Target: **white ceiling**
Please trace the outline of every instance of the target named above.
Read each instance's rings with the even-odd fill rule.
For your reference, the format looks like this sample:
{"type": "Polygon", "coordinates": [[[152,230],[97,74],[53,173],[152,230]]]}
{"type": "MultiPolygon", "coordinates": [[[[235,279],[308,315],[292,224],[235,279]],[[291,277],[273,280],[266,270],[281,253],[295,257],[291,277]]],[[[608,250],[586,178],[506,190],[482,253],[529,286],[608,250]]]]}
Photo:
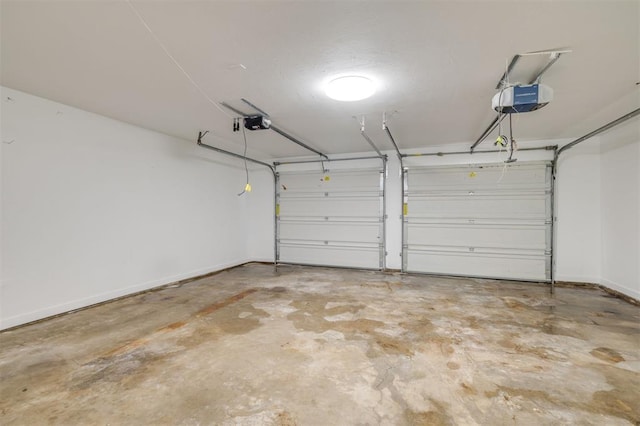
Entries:
{"type": "MultiPolygon", "coordinates": [[[[630,111],[614,107],[620,98],[631,96],[637,106],[640,76],[640,1],[445,2],[207,1],[136,1],[131,1],[157,37],[212,101],[225,102],[247,110],[239,100],[244,97],[268,112],[276,125],[315,148],[329,154],[370,151],[353,116],[366,115],[367,133],[382,150],[393,149],[381,128],[382,114],[386,110],[390,128],[401,149],[474,141],[495,116],[489,104],[507,60],[517,53],[564,47],[574,50],[561,58],[545,75],[542,81],[555,90],[555,100],[543,109],[514,118],[514,135],[518,141],[577,137],[590,130],[595,113],[606,110],[610,120],[630,111]],[[321,85],[328,78],[341,73],[363,73],[378,81],[379,91],[370,99],[347,104],[326,98],[321,85]]],[[[126,1],[1,1],[1,85],[192,141],[200,130],[209,129],[214,137],[208,143],[240,149],[242,135],[232,132],[232,120],[208,101],[171,61],[126,1]]],[[[248,132],[250,147],[265,159],[309,154],[305,150],[271,131],[248,132]]],[[[526,82],[548,57],[525,58],[517,65],[511,80],[526,82]]]]}

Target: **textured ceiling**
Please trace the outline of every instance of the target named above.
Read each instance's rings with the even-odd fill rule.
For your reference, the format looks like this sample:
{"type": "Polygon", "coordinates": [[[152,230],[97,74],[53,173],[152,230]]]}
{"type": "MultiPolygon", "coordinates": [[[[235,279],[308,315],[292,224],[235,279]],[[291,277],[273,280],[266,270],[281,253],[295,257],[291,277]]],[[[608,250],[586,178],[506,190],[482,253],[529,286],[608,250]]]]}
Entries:
{"type": "MultiPolygon", "coordinates": [[[[619,99],[631,97],[637,106],[640,76],[639,1],[545,2],[403,2],[145,1],[131,1],[161,43],[205,93],[201,93],[172,62],[126,1],[1,1],[2,85],[188,140],[195,140],[198,130],[211,130],[211,143],[240,150],[242,135],[232,132],[232,112],[220,110],[208,101],[223,102],[248,110],[239,100],[244,97],[268,112],[276,125],[318,150],[331,154],[370,151],[368,143],[360,136],[357,117],[366,116],[366,132],[381,149],[393,148],[381,129],[382,115],[386,110],[390,127],[401,149],[475,141],[494,117],[489,103],[507,61],[516,53],[565,47],[574,51],[561,57],[542,79],[555,90],[555,100],[543,109],[514,117],[514,135],[520,140],[577,137],[588,131],[599,111],[605,111],[609,120],[629,111],[615,107],[619,99]],[[344,73],[360,73],[376,79],[379,91],[370,99],[349,103],[335,102],[324,95],[322,85],[328,77],[344,73]]],[[[252,151],[265,158],[307,155],[306,151],[271,131],[247,132],[252,151]]],[[[530,57],[518,62],[511,80],[526,82],[548,58],[530,57]]]]}

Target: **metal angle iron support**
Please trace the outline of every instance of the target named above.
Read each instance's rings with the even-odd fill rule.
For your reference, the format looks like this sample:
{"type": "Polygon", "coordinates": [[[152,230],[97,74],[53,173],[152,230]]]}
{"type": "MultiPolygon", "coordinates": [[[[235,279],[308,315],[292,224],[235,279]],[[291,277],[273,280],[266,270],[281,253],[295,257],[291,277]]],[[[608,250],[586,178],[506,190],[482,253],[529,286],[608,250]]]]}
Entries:
{"type": "Polygon", "coordinates": [[[246,99],[245,98],[241,98],[242,103],[243,102],[260,113],[266,117],[269,117],[269,114],[264,111],[246,99]]]}
{"type": "Polygon", "coordinates": [[[382,159],[386,160],[387,156],[385,155],[380,156],[366,156],[343,158],[330,158],[323,160],[319,159],[303,160],[297,160],[287,161],[277,162],[279,161],[274,162],[274,166],[286,165],[293,164],[316,163],[325,161],[329,162],[346,161],[359,160],[382,159]]]}
{"type": "Polygon", "coordinates": [[[380,158],[384,157],[384,156],[381,152],[375,145],[374,143],[370,138],[365,132],[364,130],[361,130],[361,134],[363,137],[376,152],[380,158]]]}
{"type": "Polygon", "coordinates": [[[473,144],[470,149],[470,153],[473,153],[477,145],[484,141],[489,134],[503,121],[507,114],[501,114],[495,118],[484,131],[480,137],[473,144]]]}
{"type": "Polygon", "coordinates": [[[508,79],[508,77],[510,73],[513,69],[519,60],[521,56],[521,55],[517,54],[515,55],[514,55],[509,64],[507,68],[500,79],[495,88],[496,90],[502,88],[505,83],[508,79]]]}
{"type": "Polygon", "coordinates": [[[296,138],[290,135],[272,124],[270,127],[270,129],[284,137],[304,148],[328,160],[328,156],[321,152],[311,147],[300,141],[296,138]]]}
{"type": "MultiPolygon", "coordinates": [[[[361,122],[359,122],[360,126],[360,132],[362,136],[367,142],[375,151],[381,159],[383,155],[368,135],[366,134],[365,129],[365,117],[363,114],[361,122]]],[[[357,119],[357,117],[356,116],[352,117],[357,119]]]]}
{"type": "MultiPolygon", "coordinates": [[[[293,142],[302,147],[326,159],[329,159],[325,154],[311,147],[277,127],[272,124],[269,128],[270,129],[293,142]]],[[[244,117],[250,116],[250,115],[230,105],[225,102],[221,102],[221,105],[230,110],[244,117]]],[[[242,101],[257,111],[264,116],[269,118],[269,116],[266,112],[259,108],[249,101],[244,98],[241,98],[242,101]]]]}
{"type": "Polygon", "coordinates": [[[249,115],[240,110],[233,107],[225,102],[221,102],[221,105],[230,110],[241,116],[245,117],[249,115]]]}
{"type": "Polygon", "coordinates": [[[275,177],[275,169],[273,165],[264,162],[248,157],[238,154],[219,148],[203,143],[202,139],[207,132],[199,132],[197,143],[198,145],[211,150],[227,155],[240,159],[255,163],[269,168],[275,177]]]}
{"type": "Polygon", "coordinates": [[[599,134],[616,126],[622,123],[639,115],[640,113],[640,107],[624,115],[585,135],[561,147],[557,152],[556,158],[565,151],[572,148],[576,145],[599,134]]]}
{"type": "Polygon", "coordinates": [[[394,147],[397,155],[400,161],[402,168],[402,160],[403,156],[400,151],[396,142],[392,135],[388,126],[386,123],[383,123],[383,127],[394,147]]]}
{"type": "MultiPolygon", "coordinates": [[[[427,156],[436,156],[457,155],[472,154],[468,151],[455,151],[453,152],[447,152],[425,153],[403,154],[404,158],[416,157],[427,156]]],[[[544,150],[549,151],[557,149],[557,145],[549,145],[551,146],[522,148],[518,149],[518,151],[533,151],[544,150]]],[[[505,152],[505,150],[484,150],[480,151],[474,152],[478,154],[489,153],[496,153],[505,152]]]]}
{"type": "Polygon", "coordinates": [[[544,73],[559,59],[562,53],[555,53],[547,63],[536,75],[529,83],[529,84],[533,84],[538,83],[544,73]]]}
{"type": "MultiPolygon", "coordinates": [[[[499,114],[492,122],[470,148],[470,152],[473,153],[476,146],[485,140],[488,136],[500,123],[507,114],[499,114]]],[[[552,52],[552,57],[542,69],[530,80],[529,84],[533,84],[539,81],[543,74],[547,72],[550,67],[557,61],[564,52],[552,52]]],[[[502,88],[508,79],[509,75],[521,57],[523,55],[517,54],[513,56],[513,58],[495,88],[497,90],[502,88]]]]}
{"type": "MultiPolygon", "coordinates": [[[[198,145],[204,148],[236,158],[244,160],[267,167],[271,171],[274,181],[274,199],[276,199],[277,195],[278,176],[274,166],[270,164],[248,157],[228,151],[206,144],[202,142],[202,138],[206,135],[207,131],[203,132],[200,131],[198,135],[197,144],[198,145]]],[[[277,259],[278,255],[276,243],[274,240],[274,267],[277,267],[277,259]]]]}

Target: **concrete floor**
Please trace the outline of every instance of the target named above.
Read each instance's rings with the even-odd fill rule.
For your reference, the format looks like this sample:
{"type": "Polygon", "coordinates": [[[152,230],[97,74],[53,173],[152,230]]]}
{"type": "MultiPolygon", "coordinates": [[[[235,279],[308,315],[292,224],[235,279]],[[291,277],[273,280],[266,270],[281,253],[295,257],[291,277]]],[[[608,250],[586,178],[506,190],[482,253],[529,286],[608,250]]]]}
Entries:
{"type": "Polygon", "coordinates": [[[301,267],[281,267],[276,274],[272,266],[252,264],[178,286],[127,298],[0,334],[0,424],[131,425],[149,424],[292,425],[450,425],[541,425],[554,424],[619,425],[640,424],[640,308],[596,290],[581,288],[559,288],[552,298],[546,285],[445,278],[301,267]]]}

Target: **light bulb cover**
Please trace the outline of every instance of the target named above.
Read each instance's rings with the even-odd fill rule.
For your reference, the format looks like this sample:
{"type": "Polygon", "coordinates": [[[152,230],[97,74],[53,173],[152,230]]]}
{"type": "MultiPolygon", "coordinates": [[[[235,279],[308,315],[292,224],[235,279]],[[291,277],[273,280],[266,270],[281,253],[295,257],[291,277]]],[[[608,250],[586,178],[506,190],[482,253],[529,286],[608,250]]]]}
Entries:
{"type": "Polygon", "coordinates": [[[342,101],[356,101],[368,98],[374,94],[376,90],[374,82],[367,77],[354,75],[336,77],[328,82],[325,89],[327,96],[335,100],[342,101]]]}

